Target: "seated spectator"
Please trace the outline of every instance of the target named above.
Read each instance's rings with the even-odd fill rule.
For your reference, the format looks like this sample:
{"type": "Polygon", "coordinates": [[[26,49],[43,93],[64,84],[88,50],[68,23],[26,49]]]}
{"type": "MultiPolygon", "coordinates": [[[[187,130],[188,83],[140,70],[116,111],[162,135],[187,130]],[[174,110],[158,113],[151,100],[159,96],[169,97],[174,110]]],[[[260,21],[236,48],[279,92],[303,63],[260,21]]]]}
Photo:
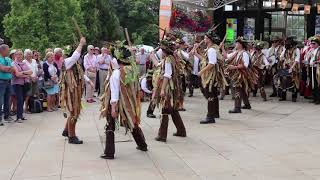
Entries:
{"type": "Polygon", "coordinates": [[[11,82],[13,86],[17,101],[17,118],[14,122],[22,123],[22,120],[27,120],[23,115],[23,107],[27,94],[26,94],[31,88],[30,80],[33,73],[33,72],[29,67],[23,60],[23,55],[22,50],[17,50],[14,56],[15,56],[15,60],[12,64],[14,68],[14,70],[13,77],[11,82]]]}
{"type": "Polygon", "coordinates": [[[152,73],[153,73],[152,71],[148,71],[145,75],[141,77],[140,81],[141,93],[141,99],[144,103],[144,101],[149,101],[152,95],[152,88],[153,90],[152,83],[152,73]]]}
{"type": "Polygon", "coordinates": [[[44,87],[47,93],[47,98],[48,106],[47,111],[50,112],[51,112],[58,109],[58,105],[56,104],[56,100],[55,96],[59,93],[59,83],[58,85],[59,80],[60,72],[57,65],[54,61],[54,55],[52,52],[48,52],[46,55],[46,57],[47,61],[43,64],[44,76],[44,87]]]}

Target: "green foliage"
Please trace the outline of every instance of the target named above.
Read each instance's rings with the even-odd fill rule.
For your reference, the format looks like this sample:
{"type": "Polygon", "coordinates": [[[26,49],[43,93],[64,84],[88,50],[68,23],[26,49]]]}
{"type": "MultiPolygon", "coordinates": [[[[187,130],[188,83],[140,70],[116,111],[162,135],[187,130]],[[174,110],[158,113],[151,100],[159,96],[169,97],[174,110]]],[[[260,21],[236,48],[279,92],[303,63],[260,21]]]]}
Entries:
{"type": "Polygon", "coordinates": [[[109,0],[80,0],[80,4],[84,19],[84,23],[88,30],[88,34],[86,35],[87,41],[91,44],[99,45],[103,44],[103,41],[107,41],[119,39],[121,31],[120,33],[119,21],[109,0]]]}
{"type": "Polygon", "coordinates": [[[147,44],[152,45],[158,43],[158,28],[154,25],[158,25],[159,14],[159,8],[160,0],[112,0],[122,27],[128,28],[129,33],[131,33],[133,40],[135,44],[147,44]]]}
{"type": "Polygon", "coordinates": [[[53,47],[63,47],[75,44],[78,39],[78,35],[71,17],[75,17],[80,27],[82,32],[86,37],[88,43],[97,46],[104,45],[106,41],[111,41],[124,39],[123,28],[127,27],[135,44],[147,44],[152,45],[157,43],[158,39],[158,28],[154,25],[158,24],[159,0],[1,0],[0,13],[0,20],[4,16],[3,27],[0,23],[0,36],[7,36],[13,44],[13,48],[29,48],[39,50],[43,52],[46,48],[53,47]]]}
{"type": "Polygon", "coordinates": [[[78,1],[76,0],[10,0],[11,8],[12,8],[10,13],[6,15],[4,21],[5,33],[11,40],[14,48],[30,48],[42,51],[49,47],[61,47],[67,45],[74,44],[74,35],[75,29],[71,17],[75,17],[79,23],[83,32],[87,29],[81,25],[83,21],[78,1]]]}
{"type": "Polygon", "coordinates": [[[0,38],[4,38],[6,43],[7,41],[8,43],[8,39],[5,37],[4,32],[4,28],[3,23],[2,23],[5,16],[7,14],[10,12],[10,5],[9,0],[1,0],[0,11],[0,38]]]}

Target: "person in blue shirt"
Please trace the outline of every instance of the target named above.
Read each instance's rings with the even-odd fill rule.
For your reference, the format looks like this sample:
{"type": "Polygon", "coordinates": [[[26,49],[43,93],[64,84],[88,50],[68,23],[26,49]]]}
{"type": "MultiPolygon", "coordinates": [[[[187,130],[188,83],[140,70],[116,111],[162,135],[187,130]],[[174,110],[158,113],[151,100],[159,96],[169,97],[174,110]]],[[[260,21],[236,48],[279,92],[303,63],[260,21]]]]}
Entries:
{"type": "Polygon", "coordinates": [[[0,126],[3,126],[3,113],[4,115],[4,120],[9,121],[10,121],[9,114],[10,116],[9,100],[11,92],[10,89],[11,82],[13,69],[11,63],[11,59],[7,57],[9,53],[9,46],[5,44],[1,44],[0,47],[0,109],[3,107],[3,111],[0,110],[0,122],[0,126]]]}

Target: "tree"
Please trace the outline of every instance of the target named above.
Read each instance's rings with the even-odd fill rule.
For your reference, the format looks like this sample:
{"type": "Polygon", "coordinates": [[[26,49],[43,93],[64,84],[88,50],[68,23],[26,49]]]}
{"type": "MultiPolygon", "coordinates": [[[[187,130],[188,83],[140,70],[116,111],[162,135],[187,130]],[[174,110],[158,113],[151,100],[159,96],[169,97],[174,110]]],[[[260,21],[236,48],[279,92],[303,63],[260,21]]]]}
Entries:
{"type": "Polygon", "coordinates": [[[120,25],[125,28],[127,28],[132,37],[135,44],[148,44],[152,45],[158,43],[158,33],[159,31],[156,25],[158,25],[159,13],[159,8],[160,0],[113,0],[113,5],[116,9],[117,15],[120,21],[120,25]]]}
{"type": "Polygon", "coordinates": [[[3,20],[6,14],[8,14],[10,11],[10,5],[9,0],[1,0],[0,13],[0,38],[2,38],[6,41],[4,42],[9,42],[9,39],[4,35],[4,31],[3,20]]]}
{"type": "Polygon", "coordinates": [[[75,17],[78,21],[83,32],[87,29],[82,25],[83,20],[78,0],[10,0],[11,10],[9,14],[7,14],[4,20],[5,35],[9,37],[13,44],[13,48],[30,48],[42,51],[49,47],[61,47],[74,44],[74,36],[75,29],[71,17],[75,17]]]}
{"type": "Polygon", "coordinates": [[[120,36],[120,34],[119,21],[111,4],[109,0],[80,0],[80,3],[81,9],[84,14],[84,23],[87,28],[88,31],[87,36],[88,42],[97,45],[101,45],[105,41],[117,40],[120,36]]]}

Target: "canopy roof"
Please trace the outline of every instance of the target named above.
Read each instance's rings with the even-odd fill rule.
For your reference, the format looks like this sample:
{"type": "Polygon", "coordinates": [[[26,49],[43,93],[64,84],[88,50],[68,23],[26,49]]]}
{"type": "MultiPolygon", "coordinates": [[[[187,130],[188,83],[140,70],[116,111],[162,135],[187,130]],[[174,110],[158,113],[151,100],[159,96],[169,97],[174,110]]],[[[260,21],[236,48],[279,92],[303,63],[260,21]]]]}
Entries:
{"type": "Polygon", "coordinates": [[[208,0],[173,0],[173,3],[176,4],[180,4],[184,6],[191,7],[189,8],[194,8],[204,10],[215,10],[220,8],[226,5],[238,1],[236,0],[213,0],[213,4],[209,6],[208,5],[208,0]],[[213,8],[207,8],[211,6],[213,8]]]}

